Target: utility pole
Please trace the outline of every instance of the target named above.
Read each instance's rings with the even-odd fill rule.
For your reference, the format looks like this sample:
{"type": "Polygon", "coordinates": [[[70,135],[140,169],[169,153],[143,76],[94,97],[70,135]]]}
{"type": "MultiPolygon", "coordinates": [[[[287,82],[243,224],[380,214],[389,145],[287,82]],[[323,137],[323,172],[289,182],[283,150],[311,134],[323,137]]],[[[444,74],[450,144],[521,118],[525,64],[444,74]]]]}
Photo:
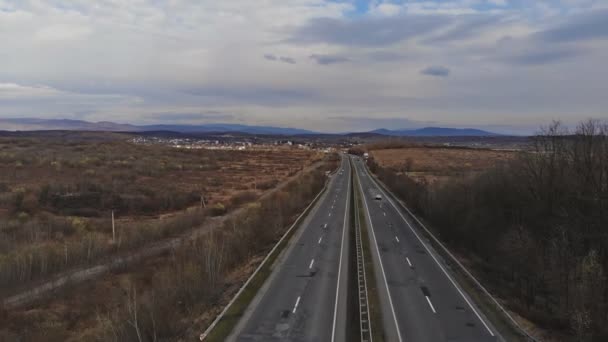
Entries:
{"type": "Polygon", "coordinates": [[[114,211],[113,209],[111,213],[112,223],[112,238],[113,236],[112,242],[114,243],[116,242],[115,235],[115,224],[114,215],[114,211]]]}

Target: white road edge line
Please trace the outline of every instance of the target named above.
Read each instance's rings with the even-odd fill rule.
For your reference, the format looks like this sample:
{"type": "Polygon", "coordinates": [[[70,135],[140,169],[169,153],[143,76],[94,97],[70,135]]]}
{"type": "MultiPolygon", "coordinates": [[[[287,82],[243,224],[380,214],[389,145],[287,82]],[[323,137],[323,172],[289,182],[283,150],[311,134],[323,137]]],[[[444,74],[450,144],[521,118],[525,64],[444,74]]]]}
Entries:
{"type": "Polygon", "coordinates": [[[301,298],[302,297],[298,296],[292,312],[294,314],[295,314],[301,298]]]}
{"type": "Polygon", "coordinates": [[[203,333],[199,335],[199,338],[202,342],[209,334],[232,306],[237,299],[244,291],[258,273],[265,265],[268,260],[278,247],[286,238],[292,230],[301,225],[301,220],[304,214],[311,214],[307,211],[313,206],[320,205],[317,201],[322,194],[326,193],[326,197],[330,195],[326,191],[330,188],[332,182],[331,180],[327,180],[323,188],[319,191],[315,197],[304,210],[300,214],[293,223],[282,236],[264,258],[254,271],[236,293],[229,302],[215,318],[214,320],[203,333]]]}
{"type": "Polygon", "coordinates": [[[350,191],[352,172],[352,168],[348,179],[346,202],[344,219],[340,252],[339,267],[338,271],[335,300],[333,319],[332,332],[332,336],[331,341],[334,342],[336,333],[337,314],[339,298],[340,281],[341,269],[342,271],[343,252],[342,254],[344,244],[348,213],[349,211],[350,191]]]}
{"type": "Polygon", "coordinates": [[[314,264],[314,259],[312,259],[309,266],[309,269],[313,269],[312,268],[314,264]]]}
{"type": "MultiPolygon", "coordinates": [[[[490,334],[493,338],[495,335],[465,295],[460,288],[437,259],[431,251],[411,225],[405,218],[401,212],[382,188],[379,184],[377,184],[375,179],[370,175],[370,178],[377,187],[386,197],[389,202],[408,226],[413,233],[424,247],[428,253],[433,259],[453,285],[478,318],[490,334]]],[[[367,168],[365,166],[365,172],[368,172],[367,168]]]]}
{"type": "Polygon", "coordinates": [[[436,311],[429,297],[427,296],[425,296],[426,299],[432,311],[432,312],[436,314],[436,311]]]}
{"type": "Polygon", "coordinates": [[[413,267],[411,262],[409,258],[410,257],[406,257],[406,260],[410,268],[413,267]]]}
{"type": "MultiPolygon", "coordinates": [[[[380,264],[381,271],[383,278],[387,291],[390,306],[394,321],[395,327],[397,331],[398,341],[402,342],[402,339],[393,304],[392,299],[385,272],[380,254],[379,249],[375,235],[373,224],[371,220],[371,217],[368,206],[366,196],[361,196],[363,197],[363,201],[365,205],[367,214],[366,216],[371,228],[372,235],[374,242],[376,245],[376,250],[377,254],[380,264]]],[[[359,182],[361,193],[364,194],[363,188],[361,182],[359,182]]]]}

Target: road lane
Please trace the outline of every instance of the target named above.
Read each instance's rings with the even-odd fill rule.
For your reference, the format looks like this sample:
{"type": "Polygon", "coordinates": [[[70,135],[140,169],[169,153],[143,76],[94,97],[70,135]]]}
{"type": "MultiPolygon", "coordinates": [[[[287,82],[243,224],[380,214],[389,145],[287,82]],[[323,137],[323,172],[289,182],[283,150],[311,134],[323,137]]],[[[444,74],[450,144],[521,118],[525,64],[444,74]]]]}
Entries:
{"type": "Polygon", "coordinates": [[[346,267],[341,267],[348,259],[348,244],[344,242],[348,215],[351,170],[348,158],[343,157],[339,171],[333,175],[327,191],[306,219],[276,264],[272,273],[264,287],[258,294],[229,338],[233,341],[344,341],[346,309],[346,267]]]}
{"type": "Polygon", "coordinates": [[[496,341],[495,333],[483,319],[479,311],[457,285],[440,260],[417,232],[414,226],[382,189],[374,182],[363,161],[355,161],[355,170],[358,174],[371,225],[375,235],[375,241],[382,265],[386,275],[387,290],[393,303],[396,323],[392,323],[384,316],[385,329],[389,334],[396,324],[403,341],[496,341]],[[375,200],[376,195],[381,195],[382,200],[375,200]]]}

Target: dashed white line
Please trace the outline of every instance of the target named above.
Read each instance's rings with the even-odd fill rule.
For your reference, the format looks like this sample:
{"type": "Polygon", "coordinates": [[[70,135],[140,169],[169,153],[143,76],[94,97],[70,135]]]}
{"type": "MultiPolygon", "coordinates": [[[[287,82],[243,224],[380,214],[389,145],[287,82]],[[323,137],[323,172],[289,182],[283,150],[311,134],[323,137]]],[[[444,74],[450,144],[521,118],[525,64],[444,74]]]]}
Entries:
{"type": "Polygon", "coordinates": [[[425,296],[426,299],[433,313],[436,313],[436,311],[429,297],[427,296],[425,296]]]}
{"type": "Polygon", "coordinates": [[[327,228],[327,224],[324,224],[324,228],[327,228]]]}
{"type": "Polygon", "coordinates": [[[295,314],[301,298],[299,295],[298,297],[295,304],[293,309],[292,312],[293,313],[295,314]]]}
{"type": "Polygon", "coordinates": [[[314,259],[312,259],[309,266],[309,269],[313,269],[312,268],[314,264],[314,259]]]}
{"type": "Polygon", "coordinates": [[[397,236],[395,236],[395,240],[399,243],[400,241],[397,236]]]}
{"type": "Polygon", "coordinates": [[[413,266],[409,258],[407,257],[406,256],[406,260],[410,268],[413,267],[413,266]]]}
{"type": "MultiPolygon", "coordinates": [[[[478,312],[473,305],[465,295],[460,288],[437,259],[431,251],[411,225],[405,218],[401,212],[393,202],[381,188],[375,180],[370,176],[371,180],[385,196],[396,211],[423,246],[448,279],[456,289],[478,318],[482,323],[491,336],[495,336],[495,335],[488,325],[478,312]]],[[[409,213],[416,219],[417,219],[411,212],[409,213]]],[[[367,169],[363,172],[369,172],[367,169]]]]}
{"type": "MultiPolygon", "coordinates": [[[[379,250],[378,243],[375,235],[373,223],[371,219],[370,211],[368,206],[367,199],[363,195],[363,202],[365,206],[366,217],[370,225],[370,230],[372,234],[372,238],[376,247],[375,248],[380,266],[381,271],[383,278],[385,287],[387,291],[389,303],[397,336],[397,341],[402,342],[403,341],[397,320],[391,294],[390,289],[388,285],[386,274],[383,265],[379,250]]],[[[362,182],[359,182],[360,188],[361,193],[364,193],[362,182]]]]}
{"type": "Polygon", "coordinates": [[[330,212],[328,216],[331,216],[331,212],[330,212]]]}
{"type": "Polygon", "coordinates": [[[318,241],[318,244],[321,244],[323,237],[321,236],[318,241]]]}
{"type": "Polygon", "coordinates": [[[384,216],[386,216],[386,212],[383,212],[384,216]]]}

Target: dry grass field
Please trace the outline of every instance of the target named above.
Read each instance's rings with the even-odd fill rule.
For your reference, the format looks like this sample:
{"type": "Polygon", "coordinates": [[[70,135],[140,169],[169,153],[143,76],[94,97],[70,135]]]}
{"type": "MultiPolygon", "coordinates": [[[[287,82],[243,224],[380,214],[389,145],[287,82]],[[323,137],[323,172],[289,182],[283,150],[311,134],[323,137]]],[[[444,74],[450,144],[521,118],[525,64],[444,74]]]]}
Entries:
{"type": "Polygon", "coordinates": [[[319,153],[288,148],[271,150],[233,151],[179,149],[158,145],[138,145],[127,141],[129,136],[113,135],[100,138],[82,133],[84,138],[79,140],[43,137],[0,137],[0,293],[11,293],[29,283],[44,279],[56,273],[76,266],[89,264],[112,253],[130,250],[146,243],[171,236],[203,223],[209,216],[217,216],[258,198],[262,193],[323,157],[319,153]],[[112,241],[111,214],[113,209],[116,215],[116,240],[112,241]],[[203,195],[207,209],[198,210],[203,195]]]}
{"type": "Polygon", "coordinates": [[[370,155],[380,166],[385,167],[393,168],[401,172],[407,172],[407,174],[417,180],[425,180],[429,182],[443,181],[457,175],[465,175],[485,170],[497,164],[511,159],[515,156],[515,152],[490,150],[484,149],[456,148],[446,147],[405,147],[398,148],[371,150],[370,155]]]}
{"type": "MultiPolygon", "coordinates": [[[[323,186],[326,180],[325,171],[336,169],[338,160],[336,155],[326,155],[316,163],[317,154],[290,150],[251,153],[253,160],[244,158],[247,154],[241,153],[237,155],[240,159],[232,164],[224,164],[222,171],[211,174],[217,179],[232,179],[242,177],[236,170],[245,163],[266,165],[258,168],[272,181],[263,195],[240,200],[244,204],[222,216],[203,222],[201,233],[177,247],[124,267],[118,267],[94,279],[72,283],[35,302],[15,308],[3,309],[0,305],[0,341],[131,341],[135,340],[160,341],[194,340],[228,301],[287,227],[323,186]],[[277,160],[292,160],[288,165],[277,160]],[[286,172],[286,167],[298,170],[286,172]]],[[[163,214],[171,217],[155,221],[172,221],[175,217],[180,225],[192,223],[179,218],[190,215],[185,211],[163,214]]],[[[129,218],[137,222],[153,218],[134,215],[129,218]]],[[[243,186],[236,179],[233,184],[225,184],[227,189],[243,186]]],[[[255,193],[262,193],[259,183],[250,185],[255,193]]],[[[242,193],[237,188],[231,202],[242,193]]],[[[205,214],[205,210],[188,210],[205,214]]],[[[254,171],[242,171],[252,175],[254,171]]],[[[197,151],[204,154],[210,151],[197,151]]]]}

